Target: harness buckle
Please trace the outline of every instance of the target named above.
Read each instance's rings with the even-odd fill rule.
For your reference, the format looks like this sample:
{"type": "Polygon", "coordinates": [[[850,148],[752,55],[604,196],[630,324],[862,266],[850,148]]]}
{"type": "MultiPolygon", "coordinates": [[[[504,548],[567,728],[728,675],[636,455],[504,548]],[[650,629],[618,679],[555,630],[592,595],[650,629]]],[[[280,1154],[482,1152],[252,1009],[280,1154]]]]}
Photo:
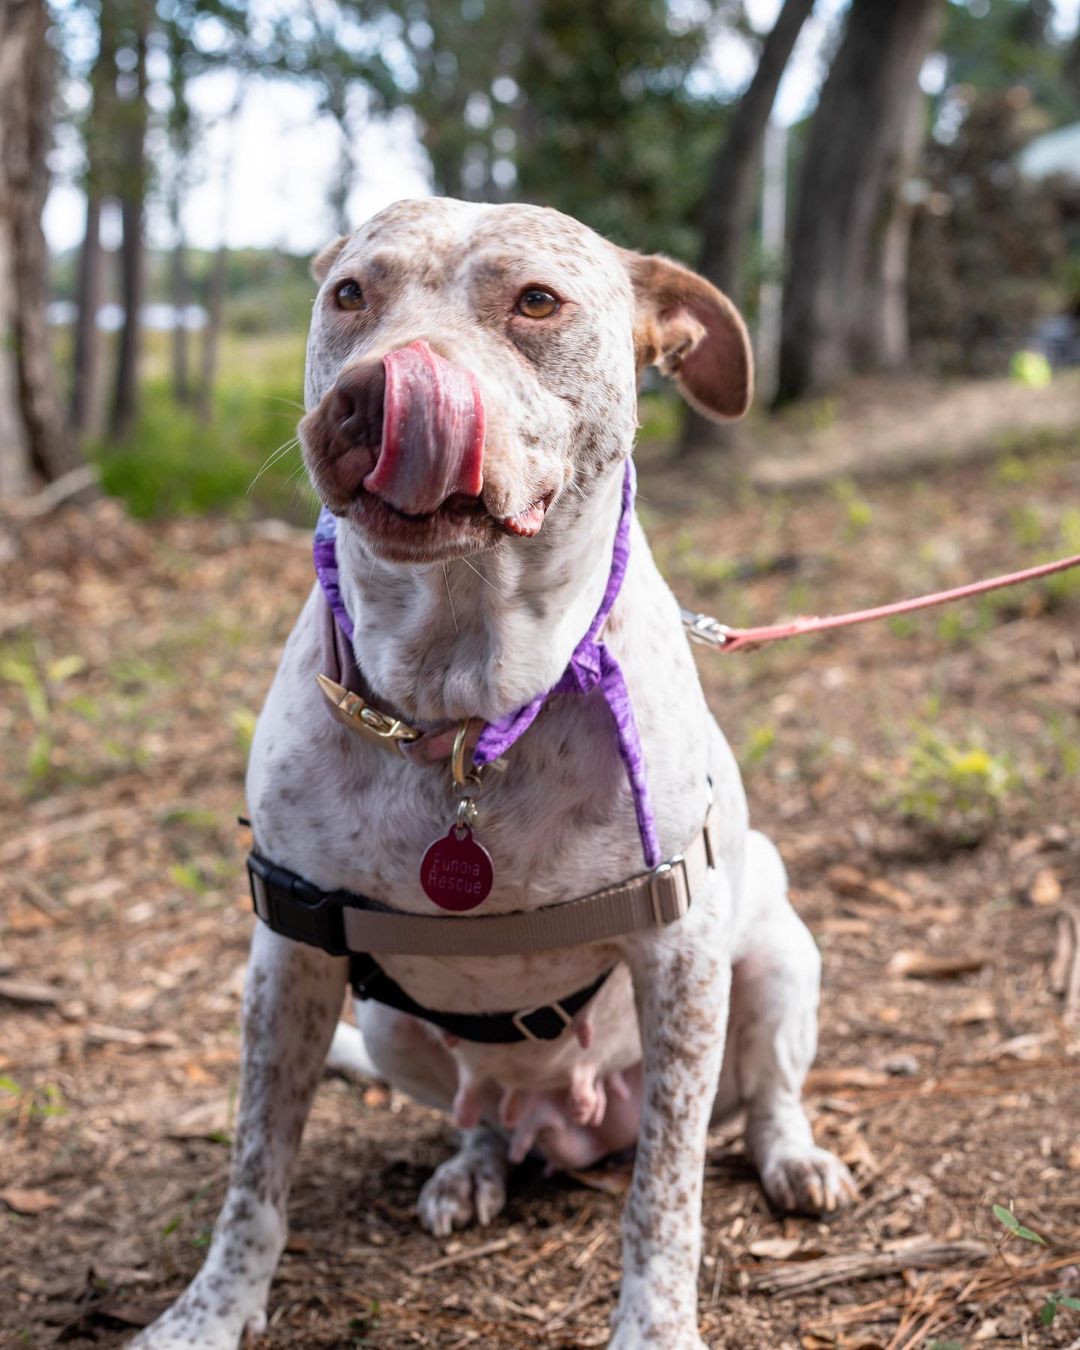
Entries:
{"type": "Polygon", "coordinates": [[[657,927],[664,927],[682,918],[689,910],[691,898],[689,881],[684,856],[677,855],[669,861],[662,863],[653,870],[649,880],[649,888],[653,917],[657,927]]]}
{"type": "Polygon", "coordinates": [[[533,1032],[526,1023],[527,1019],[543,1012],[554,1012],[563,1024],[558,1035],[573,1025],[573,1019],[558,1001],[548,1005],[540,1005],[529,1010],[513,1013],[510,1019],[513,1025],[527,1041],[541,1043],[559,1038],[540,1036],[533,1032]]]}
{"type": "Polygon", "coordinates": [[[274,931],[293,940],[317,947],[333,955],[347,954],[342,907],[337,893],[326,893],[292,873],[278,867],[252,851],[248,856],[247,863],[253,907],[256,915],[274,931]]]}

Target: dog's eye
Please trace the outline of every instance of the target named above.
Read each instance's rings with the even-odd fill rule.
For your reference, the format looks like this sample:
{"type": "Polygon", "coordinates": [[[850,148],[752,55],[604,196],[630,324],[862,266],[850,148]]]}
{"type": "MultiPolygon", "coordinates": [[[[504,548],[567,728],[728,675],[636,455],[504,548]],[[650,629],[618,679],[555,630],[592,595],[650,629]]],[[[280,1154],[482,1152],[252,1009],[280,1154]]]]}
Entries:
{"type": "Polygon", "coordinates": [[[517,302],[516,309],[519,314],[532,319],[542,319],[552,316],[560,307],[560,302],[555,296],[548,292],[539,288],[528,288],[522,293],[517,302]]]}
{"type": "Polygon", "coordinates": [[[356,281],[350,279],[339,284],[334,293],[335,302],[341,310],[354,311],[363,308],[365,303],[362,289],[356,281]]]}

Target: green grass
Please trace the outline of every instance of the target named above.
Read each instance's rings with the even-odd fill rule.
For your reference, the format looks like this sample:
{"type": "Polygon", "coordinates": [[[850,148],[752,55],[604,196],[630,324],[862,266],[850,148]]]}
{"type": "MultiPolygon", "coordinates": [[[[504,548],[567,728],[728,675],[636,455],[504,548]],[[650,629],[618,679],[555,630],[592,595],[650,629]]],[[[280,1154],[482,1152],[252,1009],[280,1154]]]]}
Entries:
{"type": "Polygon", "coordinates": [[[301,334],[252,337],[228,336],[222,342],[221,370],[211,420],[204,424],[193,410],[176,404],[156,346],[148,349],[139,420],[131,436],[121,444],[102,439],[88,446],[88,455],[99,467],[105,491],[122,499],[133,515],[144,518],[221,512],[242,515],[255,511],[310,522],[315,510],[305,485],[299,449],[290,447],[301,414],[304,346],[301,334]]]}

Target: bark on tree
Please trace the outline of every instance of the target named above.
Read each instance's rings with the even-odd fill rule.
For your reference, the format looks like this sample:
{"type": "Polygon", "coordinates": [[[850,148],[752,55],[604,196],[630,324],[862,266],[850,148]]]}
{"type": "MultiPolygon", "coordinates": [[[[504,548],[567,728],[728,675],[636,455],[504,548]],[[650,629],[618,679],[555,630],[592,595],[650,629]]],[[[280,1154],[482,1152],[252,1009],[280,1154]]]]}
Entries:
{"type": "Polygon", "coordinates": [[[117,68],[114,6],[102,3],[99,15],[99,48],[90,77],[91,98],[85,121],[86,170],[84,188],[86,195],[86,223],[77,271],[71,416],[73,433],[77,436],[98,432],[101,422],[101,337],[96,320],[102,297],[103,259],[100,237],[100,220],[104,200],[115,191],[116,169],[116,149],[109,129],[114,127],[117,68]]]}
{"type": "Polygon", "coordinates": [[[210,422],[213,411],[213,399],[216,381],[220,338],[227,285],[229,260],[228,231],[231,203],[231,185],[238,124],[245,94],[245,83],[241,79],[227,117],[229,148],[223,176],[220,224],[220,242],[215,257],[207,291],[207,320],[203,335],[201,370],[197,401],[197,412],[202,422],[210,422]]]}
{"type": "MultiPolygon", "coordinates": [[[[797,39],[815,0],[785,0],[774,26],[764,40],[755,74],[733,111],[723,141],[712,164],[702,215],[703,237],[700,270],[738,304],[742,296],[740,264],[753,217],[764,136],[779,84],[797,39]]],[[[722,445],[728,438],[725,428],[718,426],[691,409],[686,409],[678,451],[684,457],[708,446],[722,445]]]]}
{"type": "Polygon", "coordinates": [[[190,403],[191,395],[189,368],[189,337],[187,325],[187,311],[191,296],[187,264],[187,253],[181,217],[180,174],[170,197],[170,215],[175,234],[170,263],[170,295],[173,312],[172,349],[172,377],[174,398],[182,406],[190,403]]]}
{"type": "Polygon", "coordinates": [[[99,422],[99,376],[100,336],[97,324],[97,315],[101,302],[102,254],[100,237],[101,197],[88,178],[86,189],[86,211],[84,236],[79,255],[76,280],[76,304],[71,401],[71,432],[77,436],[96,430],[99,422]]]}
{"type": "Polygon", "coordinates": [[[853,364],[862,371],[897,371],[908,365],[910,352],[907,293],[908,263],[914,206],[909,190],[927,130],[927,100],[916,82],[910,89],[900,141],[893,154],[871,240],[868,264],[854,325],[853,364]]]}
{"type": "Polygon", "coordinates": [[[228,272],[229,250],[227,243],[223,240],[216,253],[208,287],[207,302],[207,319],[203,335],[201,373],[197,405],[198,417],[204,422],[211,421],[213,410],[213,397],[216,382],[220,336],[228,272]]]}
{"type": "Polygon", "coordinates": [[[52,54],[47,39],[49,19],[44,0],[7,0],[0,8],[0,265],[5,268],[0,290],[1,360],[10,365],[5,379],[8,395],[14,388],[17,416],[4,418],[17,439],[0,442],[0,473],[5,491],[26,491],[37,476],[52,481],[80,465],[80,458],[73,444],[57,393],[47,323],[48,255],[40,218],[48,188],[47,154],[51,141],[51,104],[54,76],[52,54]]]}
{"type": "Polygon", "coordinates": [[[940,0],[853,0],[841,45],[829,71],[810,130],[800,176],[785,298],[777,403],[827,392],[848,370],[857,298],[865,271],[870,238],[892,150],[898,144],[908,104],[907,94],[916,82],[934,31],[940,0]]]}
{"type": "Polygon", "coordinates": [[[120,183],[122,238],[120,253],[120,288],[125,317],[118,346],[115,386],[110,425],[111,435],[122,440],[131,432],[137,412],[140,315],[143,292],[143,224],[146,181],[145,144],[148,119],[146,58],[149,17],[149,0],[132,0],[128,8],[130,20],[126,37],[134,53],[133,78],[129,95],[119,99],[120,140],[123,150],[120,183]]]}

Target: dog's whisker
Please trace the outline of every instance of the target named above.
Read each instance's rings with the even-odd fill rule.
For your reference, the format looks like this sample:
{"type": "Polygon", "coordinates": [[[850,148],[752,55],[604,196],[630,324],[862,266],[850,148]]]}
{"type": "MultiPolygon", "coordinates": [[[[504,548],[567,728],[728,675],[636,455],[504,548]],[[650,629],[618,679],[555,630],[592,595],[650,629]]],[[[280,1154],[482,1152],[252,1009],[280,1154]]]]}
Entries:
{"type": "Polygon", "coordinates": [[[476,575],[496,592],[501,594],[498,587],[476,566],[466,557],[463,557],[459,560],[471,569],[476,575]]]}
{"type": "Polygon", "coordinates": [[[456,613],[450,588],[448,576],[448,569],[447,564],[443,563],[442,568],[446,590],[451,610],[452,617],[456,633],[460,633],[460,629],[456,617],[456,613]]]}
{"type": "Polygon", "coordinates": [[[250,496],[255,486],[263,475],[275,464],[299,445],[299,436],[294,436],[270,454],[260,468],[247,488],[246,495],[250,496]]]}

